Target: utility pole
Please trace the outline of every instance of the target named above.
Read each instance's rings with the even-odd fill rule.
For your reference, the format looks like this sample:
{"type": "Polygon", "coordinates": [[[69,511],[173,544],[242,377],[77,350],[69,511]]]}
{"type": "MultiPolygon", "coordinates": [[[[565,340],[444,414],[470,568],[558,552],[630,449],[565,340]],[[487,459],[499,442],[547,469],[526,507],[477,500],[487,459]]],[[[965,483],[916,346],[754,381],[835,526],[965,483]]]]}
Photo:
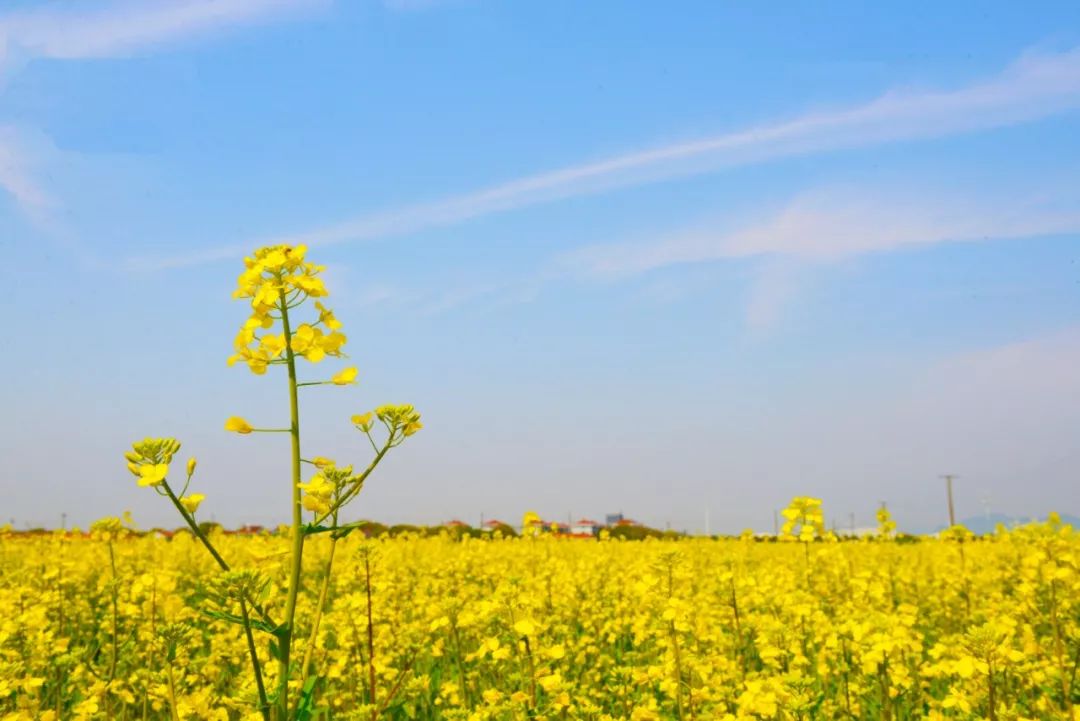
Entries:
{"type": "Polygon", "coordinates": [[[67,515],[66,511],[61,513],[62,523],[62,530],[66,531],[66,519],[67,515]]]}
{"type": "Polygon", "coordinates": [[[853,536],[855,535],[855,516],[854,512],[850,512],[849,515],[850,531],[853,536]]]}
{"type": "Polygon", "coordinates": [[[953,479],[959,477],[954,474],[945,474],[939,477],[946,479],[948,507],[950,527],[955,526],[955,519],[952,486],[953,479]]]}
{"type": "Polygon", "coordinates": [[[774,509],[774,536],[779,537],[779,530],[778,511],[774,509]]]}

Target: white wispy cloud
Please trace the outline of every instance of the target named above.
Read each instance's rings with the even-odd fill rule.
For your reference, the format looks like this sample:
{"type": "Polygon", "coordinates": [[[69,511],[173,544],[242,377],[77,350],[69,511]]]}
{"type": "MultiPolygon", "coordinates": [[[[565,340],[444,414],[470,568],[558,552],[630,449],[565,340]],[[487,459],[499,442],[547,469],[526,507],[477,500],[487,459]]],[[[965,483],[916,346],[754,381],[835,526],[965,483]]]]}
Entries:
{"type": "Polygon", "coordinates": [[[116,0],[109,2],[53,3],[31,9],[0,15],[0,59],[41,58],[66,59],[100,58],[132,55],[228,26],[255,22],[285,12],[325,5],[323,0],[116,0]]]}
{"type": "Polygon", "coordinates": [[[931,197],[905,196],[892,187],[820,189],[800,195],[768,217],[734,229],[702,227],[670,234],[657,240],[591,246],[569,253],[564,263],[582,273],[600,275],[626,275],[640,273],[672,265],[761,256],[787,257],[815,262],[828,262],[867,253],[927,244],[1031,237],[1080,231],[1080,197],[1029,198],[1016,194],[977,198],[936,193],[931,197]]]}
{"type": "Polygon", "coordinates": [[[20,207],[31,217],[39,219],[51,205],[53,201],[36,179],[34,171],[34,158],[21,133],[14,126],[0,126],[0,187],[6,190],[20,207]]]}
{"type": "Polygon", "coordinates": [[[769,332],[776,326],[793,299],[816,279],[823,267],[861,255],[942,243],[1016,239],[1080,232],[1080,195],[1061,189],[1034,195],[1013,190],[974,197],[940,192],[916,194],[889,186],[831,187],[801,194],[779,209],[742,226],[728,227],[723,220],[711,227],[705,222],[694,228],[643,241],[585,246],[557,259],[563,274],[583,278],[615,278],[632,276],[672,266],[740,259],[759,259],[745,305],[746,328],[756,335],[769,332]]]}
{"type": "Polygon", "coordinates": [[[841,109],[808,113],[786,121],[761,125],[694,141],[643,150],[523,177],[478,191],[376,213],[298,233],[205,250],[175,257],[130,259],[129,266],[142,269],[184,266],[234,257],[256,244],[275,242],[325,244],[367,240],[460,223],[473,218],[557,200],[786,157],[954,135],[1029,122],[1080,107],[1080,47],[1059,53],[1025,54],[995,76],[952,90],[892,90],[869,102],[841,109]]]}
{"type": "MultiPolygon", "coordinates": [[[[0,15],[0,89],[5,75],[36,58],[72,60],[129,56],[148,53],[163,46],[233,26],[248,24],[294,12],[326,5],[328,0],[107,0],[92,2],[55,2],[0,15]]],[[[8,193],[29,217],[40,220],[46,208],[56,204],[40,179],[41,174],[30,170],[37,160],[32,145],[22,141],[33,130],[4,128],[0,132],[0,188],[8,193]]]]}

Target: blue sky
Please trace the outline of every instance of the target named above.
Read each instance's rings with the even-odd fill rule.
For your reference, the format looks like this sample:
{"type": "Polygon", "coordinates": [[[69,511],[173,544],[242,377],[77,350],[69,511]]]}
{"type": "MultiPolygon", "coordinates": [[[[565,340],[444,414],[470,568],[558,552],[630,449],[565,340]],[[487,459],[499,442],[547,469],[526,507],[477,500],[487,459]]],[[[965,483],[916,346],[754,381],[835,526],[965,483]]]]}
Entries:
{"type": "Polygon", "coordinates": [[[0,244],[10,351],[2,356],[4,516],[21,524],[81,523],[130,507],[143,525],[176,525],[158,497],[132,484],[119,456],[136,437],[175,434],[199,458],[205,514],[228,523],[282,521],[287,510],[286,448],[279,437],[236,437],[220,429],[229,414],[270,426],[287,412],[284,381],[224,366],[245,308],[229,298],[244,253],[270,242],[305,242],[322,263],[362,381],[350,389],[312,389],[304,400],[306,449],[344,461],[366,459],[347,416],[384,401],[415,403],[427,427],[372,480],[354,514],[389,521],[516,519],[528,508],[557,519],[619,510],[655,525],[700,530],[708,508],[712,530],[771,529],[773,511],[797,493],[822,496],[829,518],[869,525],[878,502],[887,499],[903,529],[933,528],[945,518],[941,472],[956,472],[959,513],[1075,511],[1080,397],[1080,9],[1073,3],[961,3],[887,7],[848,2],[760,5],[547,2],[258,0],[86,1],[78,3],[7,3],[0,12],[0,244]]]}

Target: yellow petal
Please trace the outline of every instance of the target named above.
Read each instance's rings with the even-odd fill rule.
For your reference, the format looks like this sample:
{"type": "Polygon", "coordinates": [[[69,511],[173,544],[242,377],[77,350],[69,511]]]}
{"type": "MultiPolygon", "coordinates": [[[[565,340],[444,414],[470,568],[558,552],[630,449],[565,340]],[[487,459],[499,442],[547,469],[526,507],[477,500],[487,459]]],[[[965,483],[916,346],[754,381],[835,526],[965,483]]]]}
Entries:
{"type": "Polygon", "coordinates": [[[355,367],[350,367],[344,369],[332,377],[332,383],[339,385],[344,385],[354,383],[358,374],[358,369],[355,367]]]}
{"type": "Polygon", "coordinates": [[[227,419],[225,423],[225,430],[242,434],[249,434],[253,430],[246,420],[240,417],[233,416],[227,419]]]}
{"type": "Polygon", "coordinates": [[[166,479],[168,471],[168,465],[163,463],[162,464],[144,465],[139,468],[140,477],[138,481],[138,486],[156,486],[166,479]]]}
{"type": "Polygon", "coordinates": [[[180,502],[188,512],[194,514],[198,507],[205,498],[205,494],[196,493],[181,498],[180,502]]]}

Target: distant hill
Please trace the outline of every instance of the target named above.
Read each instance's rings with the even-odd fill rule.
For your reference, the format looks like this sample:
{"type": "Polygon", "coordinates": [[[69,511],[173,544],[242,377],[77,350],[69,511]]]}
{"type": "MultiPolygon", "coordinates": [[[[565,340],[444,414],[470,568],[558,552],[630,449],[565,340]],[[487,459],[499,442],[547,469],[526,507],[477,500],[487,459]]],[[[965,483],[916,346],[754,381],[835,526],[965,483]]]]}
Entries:
{"type": "MultiPolygon", "coordinates": [[[[958,523],[964,526],[974,534],[980,535],[993,533],[998,523],[1008,527],[1025,524],[1035,521],[1046,521],[1046,515],[1038,518],[1012,516],[998,513],[992,513],[988,515],[973,516],[959,520],[958,523]]],[[[1080,517],[1065,513],[1059,514],[1062,522],[1080,530],[1080,517]]],[[[945,525],[935,528],[934,533],[945,529],[945,525]]]]}

